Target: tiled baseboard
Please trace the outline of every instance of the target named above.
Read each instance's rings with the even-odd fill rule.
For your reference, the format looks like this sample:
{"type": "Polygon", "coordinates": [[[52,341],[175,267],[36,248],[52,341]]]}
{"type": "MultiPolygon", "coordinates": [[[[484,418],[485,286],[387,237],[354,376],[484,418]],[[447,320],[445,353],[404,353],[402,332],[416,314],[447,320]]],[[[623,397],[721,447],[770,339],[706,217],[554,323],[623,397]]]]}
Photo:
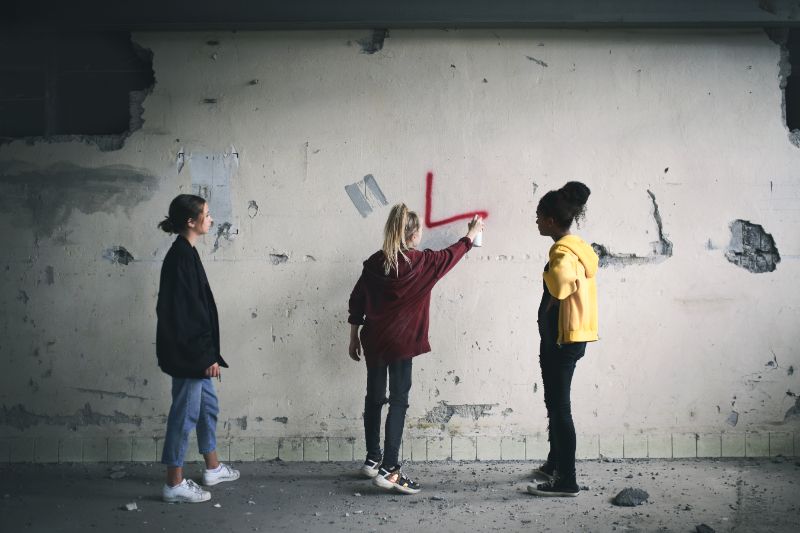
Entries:
{"type": "MultiPolygon", "coordinates": [[[[578,459],[620,458],[695,458],[800,456],[800,432],[743,432],[739,433],[695,433],[578,435],[577,455],[578,459]]],[[[0,463],[132,462],[154,462],[159,460],[164,438],[142,437],[116,437],[66,438],[22,437],[0,439],[0,463]]],[[[542,460],[547,456],[548,444],[545,434],[523,436],[452,436],[440,437],[410,436],[404,439],[400,455],[404,460],[421,461],[454,460],[542,460]]],[[[286,461],[347,461],[360,460],[366,455],[363,438],[329,437],[237,437],[218,441],[218,454],[225,461],[263,461],[279,459],[286,461]]],[[[190,442],[188,462],[202,460],[195,443],[190,442]]]]}

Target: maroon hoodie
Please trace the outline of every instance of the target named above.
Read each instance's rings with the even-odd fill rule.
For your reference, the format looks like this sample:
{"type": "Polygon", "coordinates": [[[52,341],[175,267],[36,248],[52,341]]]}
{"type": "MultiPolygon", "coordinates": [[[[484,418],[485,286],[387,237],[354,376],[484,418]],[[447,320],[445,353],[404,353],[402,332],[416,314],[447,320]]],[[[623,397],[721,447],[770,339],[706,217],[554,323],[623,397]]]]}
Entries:
{"type": "Polygon", "coordinates": [[[409,261],[398,255],[398,270],[385,274],[383,251],[378,251],[365,261],[362,273],[351,294],[349,301],[349,324],[364,325],[361,331],[361,340],[367,365],[373,367],[391,363],[398,360],[411,358],[431,350],[428,337],[430,296],[433,287],[445,274],[451,270],[472,247],[472,243],[466,236],[449,247],[438,251],[427,249],[422,251],[410,250],[404,252],[409,261]]]}

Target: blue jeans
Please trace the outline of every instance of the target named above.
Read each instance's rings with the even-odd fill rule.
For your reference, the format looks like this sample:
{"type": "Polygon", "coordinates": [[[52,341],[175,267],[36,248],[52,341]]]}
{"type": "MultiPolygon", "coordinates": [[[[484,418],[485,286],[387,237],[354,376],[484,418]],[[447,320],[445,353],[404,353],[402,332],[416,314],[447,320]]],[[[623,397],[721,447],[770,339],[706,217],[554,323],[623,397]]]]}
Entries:
{"type": "Polygon", "coordinates": [[[381,415],[382,407],[385,403],[389,404],[385,427],[383,466],[392,467],[399,463],[399,453],[408,403],[409,393],[412,383],[412,359],[405,359],[386,365],[367,369],[367,389],[365,399],[364,422],[366,445],[368,458],[377,461],[381,461],[380,437],[381,415]],[[389,399],[386,398],[387,372],[389,380],[389,399]]]}
{"type": "Polygon", "coordinates": [[[196,429],[199,451],[202,455],[216,450],[216,430],[217,416],[219,411],[218,402],[212,380],[208,378],[199,379],[189,378],[172,378],[172,405],[168,416],[167,427],[161,462],[167,466],[182,467],[188,446],[189,436],[192,430],[196,429]]]}
{"type": "Polygon", "coordinates": [[[546,408],[549,421],[548,427],[550,447],[547,461],[555,466],[561,477],[568,482],[575,482],[575,464],[576,436],[571,411],[571,402],[570,398],[571,384],[576,364],[585,354],[586,342],[567,343],[559,346],[542,341],[540,345],[540,359],[546,408]]]}

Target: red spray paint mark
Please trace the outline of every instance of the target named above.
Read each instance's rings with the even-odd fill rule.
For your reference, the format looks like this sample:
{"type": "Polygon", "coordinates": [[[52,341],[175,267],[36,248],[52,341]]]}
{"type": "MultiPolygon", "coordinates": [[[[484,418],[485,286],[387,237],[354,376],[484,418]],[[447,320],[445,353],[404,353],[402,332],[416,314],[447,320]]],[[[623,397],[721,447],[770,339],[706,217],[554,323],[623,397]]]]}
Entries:
{"type": "Polygon", "coordinates": [[[431,219],[432,205],[432,196],[433,176],[433,172],[428,172],[426,182],[426,196],[425,219],[425,224],[427,228],[432,228],[451,223],[458,220],[467,219],[472,219],[474,215],[478,215],[485,219],[490,215],[485,211],[474,211],[453,216],[442,220],[434,221],[431,219]]]}

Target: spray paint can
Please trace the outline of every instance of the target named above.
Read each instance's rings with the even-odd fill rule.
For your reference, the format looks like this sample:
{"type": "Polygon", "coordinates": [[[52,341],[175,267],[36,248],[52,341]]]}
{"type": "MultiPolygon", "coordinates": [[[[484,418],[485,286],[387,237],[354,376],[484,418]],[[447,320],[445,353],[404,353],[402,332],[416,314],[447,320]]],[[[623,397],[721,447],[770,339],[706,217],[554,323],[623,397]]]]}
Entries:
{"type": "Polygon", "coordinates": [[[473,247],[481,247],[482,245],[482,231],[478,233],[477,234],[473,240],[473,247]]]}

